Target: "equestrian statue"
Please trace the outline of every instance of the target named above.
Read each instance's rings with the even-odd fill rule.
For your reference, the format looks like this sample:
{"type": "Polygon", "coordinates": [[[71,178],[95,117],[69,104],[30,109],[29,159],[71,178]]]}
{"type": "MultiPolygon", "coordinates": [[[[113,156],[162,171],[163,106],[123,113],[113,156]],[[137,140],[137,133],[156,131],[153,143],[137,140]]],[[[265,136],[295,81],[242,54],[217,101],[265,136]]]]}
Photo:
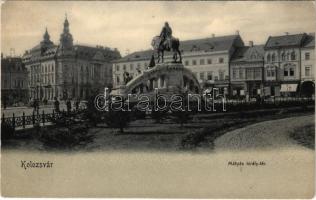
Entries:
{"type": "Polygon", "coordinates": [[[173,58],[174,62],[178,62],[181,63],[182,61],[181,53],[179,49],[180,43],[178,38],[174,38],[172,35],[172,30],[167,21],[165,24],[159,36],[155,36],[152,41],[152,47],[157,51],[158,57],[158,61],[156,62],[160,63],[160,60],[163,64],[164,60],[164,51],[172,51],[173,53],[173,58]],[[178,59],[178,55],[179,57],[179,62],[178,59]]]}

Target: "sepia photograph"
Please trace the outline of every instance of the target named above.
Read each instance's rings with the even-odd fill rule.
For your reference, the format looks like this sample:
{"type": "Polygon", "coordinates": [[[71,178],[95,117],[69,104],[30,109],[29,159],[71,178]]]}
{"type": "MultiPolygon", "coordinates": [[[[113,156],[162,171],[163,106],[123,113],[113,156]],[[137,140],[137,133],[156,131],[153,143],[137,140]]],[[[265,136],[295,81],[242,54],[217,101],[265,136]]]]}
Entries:
{"type": "Polygon", "coordinates": [[[315,38],[316,16],[314,1],[14,1],[1,1],[1,196],[7,197],[170,198],[275,198],[312,198],[315,194],[315,38]]]}

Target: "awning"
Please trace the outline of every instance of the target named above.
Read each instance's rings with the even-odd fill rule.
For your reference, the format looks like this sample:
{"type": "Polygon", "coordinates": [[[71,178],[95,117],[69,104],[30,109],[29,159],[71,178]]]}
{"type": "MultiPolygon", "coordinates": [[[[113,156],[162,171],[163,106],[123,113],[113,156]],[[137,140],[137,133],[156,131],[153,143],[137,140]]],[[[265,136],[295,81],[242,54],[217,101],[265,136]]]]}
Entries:
{"type": "Polygon", "coordinates": [[[299,84],[281,84],[281,88],[280,92],[296,92],[297,88],[297,85],[299,84]]]}

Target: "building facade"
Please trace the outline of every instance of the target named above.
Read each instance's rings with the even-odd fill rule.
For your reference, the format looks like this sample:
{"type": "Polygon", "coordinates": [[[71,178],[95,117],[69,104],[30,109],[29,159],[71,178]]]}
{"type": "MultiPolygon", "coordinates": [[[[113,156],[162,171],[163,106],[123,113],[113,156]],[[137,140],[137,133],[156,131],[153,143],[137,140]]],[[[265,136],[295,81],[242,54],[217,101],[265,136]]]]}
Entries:
{"type": "Polygon", "coordinates": [[[95,91],[104,89],[104,87],[112,87],[112,68],[111,61],[120,58],[120,53],[115,49],[113,50],[107,47],[98,46],[94,47],[73,44],[73,38],[69,28],[69,23],[66,17],[64,22],[63,31],[60,37],[60,41],[58,45],[55,45],[50,39],[47,29],[40,44],[25,53],[23,57],[23,62],[28,70],[29,86],[29,95],[32,99],[47,100],[49,101],[54,99],[55,97],[61,99],[86,99],[95,91]]]}
{"type": "Polygon", "coordinates": [[[28,74],[27,70],[20,57],[8,57],[4,58],[1,54],[1,100],[3,105],[8,106],[18,103],[22,103],[23,104],[27,103],[28,99],[28,74]]]}
{"type": "MultiPolygon", "coordinates": [[[[180,48],[182,55],[182,62],[186,68],[190,69],[193,72],[203,88],[210,88],[215,87],[219,88],[224,92],[228,93],[229,83],[229,66],[231,57],[237,48],[244,46],[244,44],[239,34],[234,35],[217,37],[214,36],[209,38],[181,41],[180,48]]],[[[148,67],[153,54],[156,58],[156,53],[152,50],[147,50],[133,53],[126,56],[113,62],[113,81],[114,87],[124,84],[124,73],[128,73],[133,76],[136,76],[148,67]]],[[[165,61],[172,61],[172,55],[170,52],[165,55],[165,61]]]]}
{"type": "Polygon", "coordinates": [[[301,34],[276,36],[269,37],[265,45],[264,68],[265,88],[265,96],[294,96],[298,94],[298,85],[300,84],[301,74],[301,48],[305,40],[307,35],[304,33],[301,34]]]}
{"type": "Polygon", "coordinates": [[[237,49],[232,58],[230,66],[231,94],[234,97],[244,97],[248,99],[250,97],[255,97],[262,94],[263,88],[263,79],[264,57],[264,45],[253,45],[253,42],[249,41],[249,46],[242,47],[237,49]]]}
{"type": "Polygon", "coordinates": [[[315,94],[315,33],[310,33],[312,34],[307,35],[306,40],[303,45],[301,49],[301,79],[300,94],[303,96],[310,96],[315,94]]]}

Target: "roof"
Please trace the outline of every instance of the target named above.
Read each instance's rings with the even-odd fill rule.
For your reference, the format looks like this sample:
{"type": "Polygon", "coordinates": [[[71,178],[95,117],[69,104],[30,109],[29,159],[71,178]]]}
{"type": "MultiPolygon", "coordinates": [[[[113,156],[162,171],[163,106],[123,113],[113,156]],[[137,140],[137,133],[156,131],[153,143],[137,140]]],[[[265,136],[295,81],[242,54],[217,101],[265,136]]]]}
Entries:
{"type": "Polygon", "coordinates": [[[134,52],[130,54],[129,54],[122,58],[114,61],[115,62],[133,61],[143,60],[147,60],[151,59],[151,56],[156,53],[155,52],[155,51],[150,49],[148,50],[134,52]]]}
{"type": "Polygon", "coordinates": [[[117,59],[121,57],[119,52],[117,50],[113,50],[107,47],[93,47],[81,45],[74,45],[74,49],[77,57],[81,59],[92,60],[102,60],[111,61],[117,59]]]}
{"type": "Polygon", "coordinates": [[[274,48],[291,46],[295,46],[299,47],[301,46],[303,41],[306,36],[305,32],[300,34],[287,35],[277,36],[270,36],[268,39],[268,40],[265,45],[265,48],[274,48]]]}
{"type": "Polygon", "coordinates": [[[264,45],[256,45],[252,46],[248,46],[242,47],[237,48],[235,52],[232,57],[231,62],[249,62],[258,61],[262,61],[264,57],[264,45]]]}
{"type": "Polygon", "coordinates": [[[27,72],[27,70],[24,65],[23,66],[22,59],[19,57],[6,57],[1,59],[1,71],[2,73],[7,72],[27,72]]]}
{"type": "MultiPolygon", "coordinates": [[[[180,48],[181,52],[188,52],[199,51],[208,52],[229,51],[234,45],[237,46],[243,46],[243,42],[239,35],[227,35],[229,36],[212,37],[199,39],[191,40],[180,41],[180,48]]],[[[113,61],[116,62],[133,61],[142,60],[149,60],[154,52],[154,50],[146,50],[144,51],[138,51],[130,54],[118,60],[113,61]]],[[[172,53],[168,52],[167,51],[167,55],[172,53]]]]}
{"type": "Polygon", "coordinates": [[[305,40],[303,44],[303,46],[304,48],[315,47],[315,33],[312,33],[307,35],[305,40]]]}
{"type": "Polygon", "coordinates": [[[29,51],[24,54],[23,56],[23,60],[26,61],[26,60],[30,61],[34,61],[40,59],[44,59],[48,58],[53,57],[55,56],[59,48],[59,46],[53,45],[46,47],[42,49],[40,45],[37,45],[37,46],[33,48],[29,51]]]}
{"type": "MultiPolygon", "coordinates": [[[[213,37],[200,39],[190,40],[184,41],[180,43],[180,49],[184,51],[201,51],[212,52],[230,50],[234,43],[237,39],[241,39],[239,35],[231,35],[227,36],[213,37]]],[[[239,46],[243,46],[243,43],[239,45],[239,46]]]]}
{"type": "MultiPolygon", "coordinates": [[[[76,57],[81,59],[88,60],[92,60],[107,61],[109,62],[115,59],[117,59],[121,57],[119,52],[117,50],[113,50],[109,48],[99,47],[92,47],[81,45],[74,45],[74,52],[76,57]]],[[[34,60],[50,58],[56,56],[60,49],[59,46],[53,45],[42,51],[40,50],[34,51],[34,48],[30,51],[26,53],[23,57],[24,60],[32,61],[34,60]]]]}

